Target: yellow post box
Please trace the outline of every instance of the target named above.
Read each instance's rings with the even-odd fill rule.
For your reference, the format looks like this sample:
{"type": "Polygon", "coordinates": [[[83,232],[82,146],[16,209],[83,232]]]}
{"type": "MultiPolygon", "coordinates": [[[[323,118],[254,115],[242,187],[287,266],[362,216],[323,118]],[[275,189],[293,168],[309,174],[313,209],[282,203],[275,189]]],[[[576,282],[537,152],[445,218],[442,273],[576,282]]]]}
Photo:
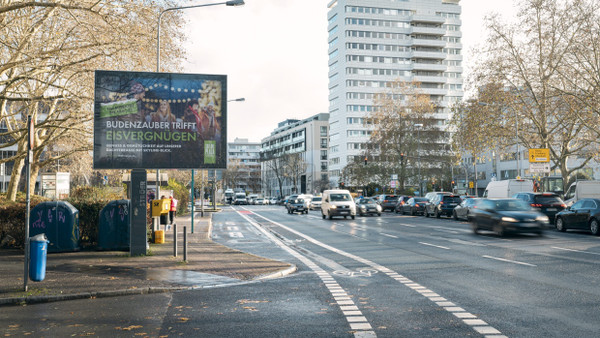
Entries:
{"type": "Polygon", "coordinates": [[[170,207],[171,202],[170,199],[154,199],[156,200],[152,200],[152,217],[158,217],[162,215],[163,214],[168,214],[170,207]]]}

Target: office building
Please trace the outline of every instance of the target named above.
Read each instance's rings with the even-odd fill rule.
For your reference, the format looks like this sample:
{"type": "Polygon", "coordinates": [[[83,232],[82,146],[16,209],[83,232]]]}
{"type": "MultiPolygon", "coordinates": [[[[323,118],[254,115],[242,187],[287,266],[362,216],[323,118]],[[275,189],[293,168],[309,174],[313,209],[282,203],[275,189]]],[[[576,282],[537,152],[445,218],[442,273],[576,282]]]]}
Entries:
{"type": "Polygon", "coordinates": [[[228,171],[232,174],[228,176],[231,182],[226,182],[226,188],[230,188],[249,193],[259,193],[261,188],[260,143],[258,142],[251,142],[247,139],[241,138],[235,138],[234,142],[228,142],[228,171]]]}

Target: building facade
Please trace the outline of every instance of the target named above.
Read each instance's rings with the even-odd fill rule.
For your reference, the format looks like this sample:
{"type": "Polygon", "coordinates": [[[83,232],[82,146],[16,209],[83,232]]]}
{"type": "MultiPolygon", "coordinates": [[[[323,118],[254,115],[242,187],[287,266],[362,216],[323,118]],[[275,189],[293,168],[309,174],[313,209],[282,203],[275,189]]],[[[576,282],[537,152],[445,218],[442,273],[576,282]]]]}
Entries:
{"type": "Polygon", "coordinates": [[[297,193],[319,194],[329,182],[328,173],[328,134],[329,114],[321,113],[302,120],[289,119],[279,123],[277,128],[270,135],[262,140],[261,156],[262,188],[262,194],[266,197],[281,197],[297,193]],[[287,155],[293,155],[298,157],[301,163],[301,170],[297,174],[291,173],[286,166],[291,163],[284,163],[287,155]],[[279,178],[283,183],[280,189],[279,178]]]}
{"type": "Polygon", "coordinates": [[[370,130],[363,123],[366,116],[374,109],[373,102],[374,95],[383,92],[390,83],[398,80],[408,82],[415,81],[420,83],[422,89],[438,106],[434,118],[438,120],[439,127],[443,129],[450,116],[450,108],[453,102],[462,100],[463,95],[462,80],[461,8],[458,0],[333,0],[328,4],[329,58],[329,106],[330,120],[329,171],[332,182],[337,185],[343,168],[363,151],[364,144],[369,140],[370,130]]]}
{"type": "Polygon", "coordinates": [[[228,143],[228,171],[235,172],[230,177],[231,182],[226,182],[228,188],[234,189],[250,193],[259,193],[261,188],[261,175],[260,154],[261,144],[258,142],[251,142],[247,139],[241,138],[235,138],[234,142],[228,143]]]}

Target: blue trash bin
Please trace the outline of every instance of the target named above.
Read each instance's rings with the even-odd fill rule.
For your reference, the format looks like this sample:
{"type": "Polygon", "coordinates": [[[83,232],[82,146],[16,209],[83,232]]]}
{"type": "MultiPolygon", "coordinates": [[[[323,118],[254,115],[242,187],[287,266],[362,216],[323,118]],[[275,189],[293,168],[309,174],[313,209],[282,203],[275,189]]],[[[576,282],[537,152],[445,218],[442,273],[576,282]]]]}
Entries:
{"type": "Polygon", "coordinates": [[[29,274],[29,278],[33,281],[43,281],[45,277],[48,244],[49,242],[44,233],[36,235],[30,238],[30,255],[29,274]]]}

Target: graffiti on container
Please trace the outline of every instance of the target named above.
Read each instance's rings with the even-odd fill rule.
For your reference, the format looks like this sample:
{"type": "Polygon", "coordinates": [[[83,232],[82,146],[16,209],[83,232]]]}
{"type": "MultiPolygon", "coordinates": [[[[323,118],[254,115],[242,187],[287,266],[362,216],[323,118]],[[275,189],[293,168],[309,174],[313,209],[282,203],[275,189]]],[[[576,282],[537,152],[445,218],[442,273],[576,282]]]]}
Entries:
{"type": "Polygon", "coordinates": [[[47,212],[47,218],[50,224],[52,223],[53,216],[52,211],[52,209],[48,209],[47,212]]]}
{"type": "Polygon", "coordinates": [[[58,221],[62,223],[65,223],[66,219],[66,217],[62,210],[61,209],[58,213],[58,221]]]}
{"type": "Polygon", "coordinates": [[[43,211],[41,210],[37,212],[38,214],[38,219],[32,223],[32,228],[46,228],[44,221],[43,222],[42,217],[43,211]]]}
{"type": "Polygon", "coordinates": [[[119,209],[119,214],[122,222],[123,222],[128,213],[127,208],[124,206],[120,206],[119,209]]]}

